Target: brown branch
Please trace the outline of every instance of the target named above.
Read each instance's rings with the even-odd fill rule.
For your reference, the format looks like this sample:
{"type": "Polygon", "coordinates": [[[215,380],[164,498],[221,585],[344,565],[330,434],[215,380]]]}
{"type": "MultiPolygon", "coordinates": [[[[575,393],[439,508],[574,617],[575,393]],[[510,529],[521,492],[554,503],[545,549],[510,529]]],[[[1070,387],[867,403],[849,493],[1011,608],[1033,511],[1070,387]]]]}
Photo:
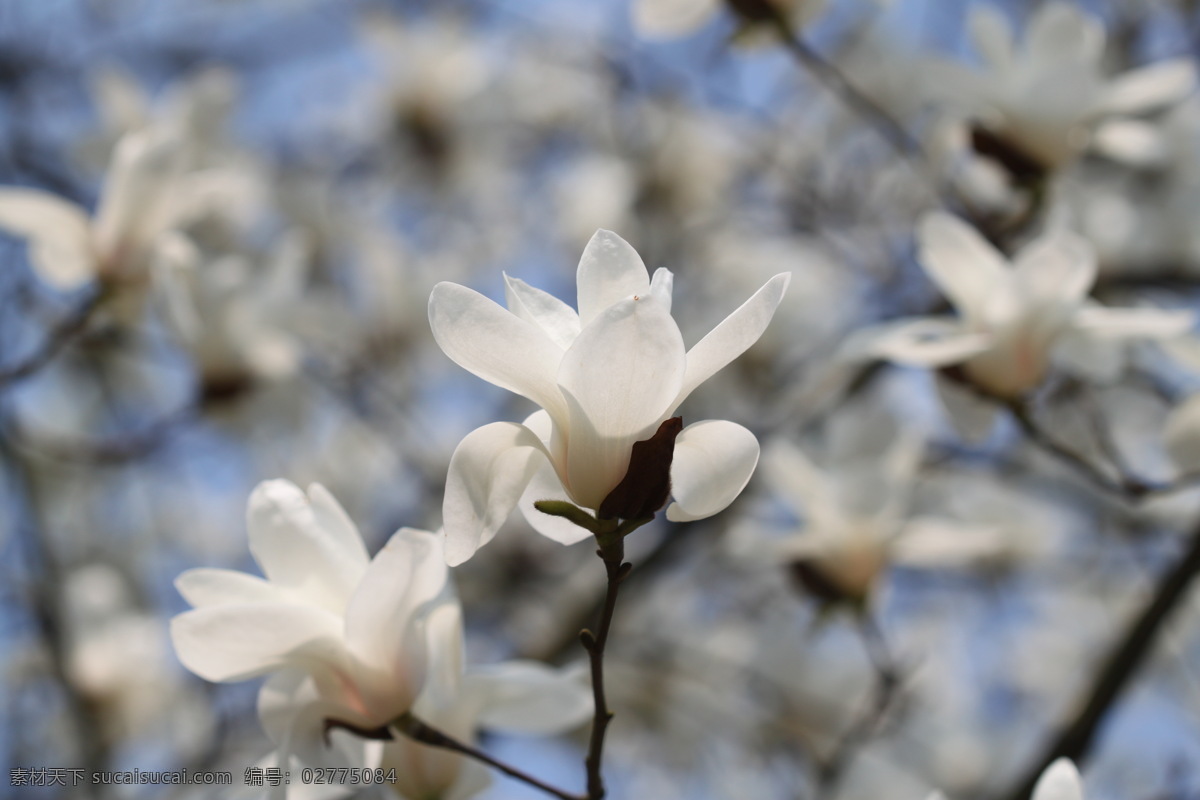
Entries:
{"type": "Polygon", "coordinates": [[[65,345],[83,331],[103,296],[103,292],[98,290],[91,294],[70,314],[59,321],[47,334],[39,346],[33,352],[17,363],[4,367],[0,367],[0,387],[17,382],[34,374],[54,358],[65,345]]]}
{"type": "Polygon", "coordinates": [[[1182,599],[1200,569],[1200,525],[1193,532],[1182,556],[1162,578],[1151,600],[1123,636],[1114,646],[1085,693],[1077,714],[1049,743],[1010,790],[998,796],[999,800],[1024,800],[1029,797],[1039,776],[1056,758],[1065,757],[1080,762],[1089,755],[1097,731],[1107,714],[1148,656],[1159,632],[1182,599]]]}

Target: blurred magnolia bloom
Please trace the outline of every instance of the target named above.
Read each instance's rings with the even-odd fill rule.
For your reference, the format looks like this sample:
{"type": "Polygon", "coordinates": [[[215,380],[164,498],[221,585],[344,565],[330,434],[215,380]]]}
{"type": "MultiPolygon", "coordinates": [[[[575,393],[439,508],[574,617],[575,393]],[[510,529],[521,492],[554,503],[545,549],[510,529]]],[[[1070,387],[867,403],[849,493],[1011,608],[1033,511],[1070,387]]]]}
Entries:
{"type": "Polygon", "coordinates": [[[206,703],[181,681],[183,675],[173,661],[161,620],[156,615],[136,608],[125,578],[109,565],[92,564],[69,573],[63,585],[65,656],[66,673],[74,688],[86,699],[101,725],[94,733],[109,747],[142,736],[168,736],[176,745],[191,750],[201,746],[213,723],[206,703]]]}
{"type": "Polygon", "coordinates": [[[266,579],[229,570],[204,568],[185,571],[175,582],[179,591],[195,608],[171,620],[171,635],[178,657],[187,668],[206,680],[224,682],[271,674],[260,695],[260,714],[265,728],[279,747],[280,761],[286,765],[292,753],[312,766],[338,759],[322,742],[327,719],[364,729],[379,729],[411,710],[426,681],[429,655],[427,624],[430,603],[444,591],[448,576],[438,535],[406,528],[397,532],[373,559],[369,559],[359,532],[334,498],[321,485],[311,485],[306,493],[285,480],[260,483],[249,499],[247,521],[251,552],[265,573],[266,579]]]}
{"type": "Polygon", "coordinates": [[[712,21],[724,7],[731,10],[750,23],[767,21],[769,13],[778,13],[788,20],[794,29],[801,27],[820,13],[825,8],[825,0],[634,0],[632,11],[635,30],[642,35],[661,38],[684,36],[697,31],[712,21]]]}
{"type": "MultiPolygon", "coordinates": [[[[450,586],[427,616],[430,660],[426,684],[413,707],[413,713],[420,719],[461,742],[475,742],[479,728],[517,734],[546,735],[560,733],[580,725],[593,716],[591,689],[571,673],[530,661],[513,661],[489,666],[465,666],[461,607],[450,586]]],[[[491,783],[490,772],[480,764],[453,752],[400,737],[384,743],[380,765],[385,770],[395,769],[397,783],[388,785],[401,796],[413,800],[460,800],[477,794],[491,783]]]]}
{"type": "MultiPolygon", "coordinates": [[[[450,282],[435,286],[428,311],[435,340],[453,361],[481,378],[533,400],[543,408],[521,423],[499,422],[483,426],[465,437],[451,458],[443,509],[449,563],[461,563],[491,539],[518,502],[533,528],[567,545],[587,537],[589,532],[562,519],[534,511],[534,500],[566,500],[598,512],[628,473],[646,465],[632,463],[633,444],[670,434],[672,415],[693,389],[750,347],[762,335],[787,287],[789,275],[777,275],[688,351],[671,312],[672,272],[659,268],[651,281],[638,253],[616,234],[599,230],[586,247],[578,267],[578,312],[549,294],[506,276],[507,311],[474,290],[450,282]]],[[[726,507],[743,489],[758,460],[758,443],[751,432],[731,422],[708,419],[675,431],[669,482],[675,501],[667,510],[668,520],[681,521],[709,517],[726,507]]],[[[603,516],[629,517],[629,513],[607,513],[603,516]]]]}
{"type": "Polygon", "coordinates": [[[741,526],[732,544],[736,556],[788,566],[800,586],[824,603],[846,602],[858,607],[867,602],[882,575],[894,563],[940,567],[965,565],[989,557],[997,544],[988,527],[934,517],[910,517],[910,506],[924,448],[920,434],[901,430],[889,419],[881,427],[854,420],[872,442],[863,441],[859,453],[833,453],[829,469],[818,468],[800,449],[782,439],[770,443],[763,457],[763,476],[776,495],[804,523],[800,529],[785,537],[762,535],[760,523],[741,526]]]}
{"type": "Polygon", "coordinates": [[[1168,106],[1188,94],[1195,85],[1195,70],[1190,58],[1165,61],[1110,79],[1103,74],[1102,61],[1106,35],[1101,21],[1064,2],[1041,4],[1031,19],[1022,46],[1018,49],[1011,27],[997,8],[984,3],[970,6],[969,33],[986,69],[977,71],[954,67],[933,84],[952,94],[974,121],[974,144],[979,154],[1002,162],[1016,177],[1035,177],[1063,166],[1091,145],[1115,157],[1134,161],[1153,156],[1158,149],[1158,134],[1151,125],[1128,117],[1168,106]]]}
{"type": "Polygon", "coordinates": [[[40,278],[59,289],[75,289],[95,279],[108,284],[144,283],[160,254],[163,241],[175,229],[179,207],[174,193],[180,172],[178,140],[162,130],[146,130],[124,137],[117,146],[94,218],[76,204],[41,190],[11,187],[0,189],[0,229],[29,240],[30,260],[40,278]]]}
{"type": "Polygon", "coordinates": [[[959,310],[959,318],[932,317],[905,321],[855,337],[848,347],[908,365],[931,367],[959,366],[972,384],[997,397],[1016,398],[1040,385],[1054,356],[1071,370],[1097,379],[1112,380],[1121,369],[1121,353],[1112,344],[1138,338],[1165,338],[1185,333],[1194,322],[1191,313],[1150,309],[1108,309],[1086,299],[1097,274],[1094,253],[1086,241],[1065,230],[1052,231],[1027,245],[1011,263],[967,223],[938,211],[924,217],[918,232],[919,258],[928,275],[959,310]]]}
{"type": "MultiPolygon", "coordinates": [[[[294,374],[302,355],[299,343],[287,328],[300,308],[308,262],[308,248],[305,239],[295,232],[281,239],[260,270],[244,257],[232,254],[179,272],[170,283],[171,317],[185,347],[191,352],[205,387],[215,388],[239,386],[256,379],[275,380],[294,374]]],[[[183,260],[194,263],[195,257],[183,260]]]]}
{"type": "Polygon", "coordinates": [[[217,145],[238,96],[236,75],[228,69],[214,66],[202,69],[169,86],[158,98],[154,98],[131,73],[114,64],[104,64],[89,74],[90,89],[101,125],[101,132],[85,146],[85,156],[102,151],[107,155],[113,144],[123,136],[153,127],[160,127],[178,131],[190,163],[196,163],[217,145]]]}

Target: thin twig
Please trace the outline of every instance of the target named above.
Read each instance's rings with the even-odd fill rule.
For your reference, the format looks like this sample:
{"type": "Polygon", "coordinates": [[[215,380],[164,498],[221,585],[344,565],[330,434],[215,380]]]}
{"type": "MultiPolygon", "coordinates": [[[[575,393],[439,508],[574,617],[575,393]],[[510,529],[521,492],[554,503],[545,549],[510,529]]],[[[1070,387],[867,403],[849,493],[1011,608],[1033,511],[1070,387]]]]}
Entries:
{"type": "Polygon", "coordinates": [[[103,295],[103,291],[95,291],[70,314],[61,320],[48,332],[38,348],[24,359],[12,365],[0,368],[0,387],[16,382],[30,376],[38,371],[57,355],[62,348],[85,328],[103,295]]]}
{"type": "Polygon", "coordinates": [[[1193,532],[1184,553],[1176,563],[1162,578],[1152,599],[1113,648],[1084,695],[1078,713],[1051,741],[1009,791],[998,796],[1003,800],[1024,800],[1029,797],[1038,778],[1046,767],[1061,756],[1081,762],[1090,752],[1098,728],[1150,652],[1159,632],[1175,608],[1183,598],[1200,568],[1200,525],[1193,532]]]}
{"type": "Polygon", "coordinates": [[[494,768],[526,784],[562,800],[585,800],[580,796],[564,791],[494,758],[486,753],[468,744],[461,742],[409,713],[394,721],[393,726],[408,737],[425,745],[453,751],[469,757],[494,768]]]}
{"type": "Polygon", "coordinates": [[[587,773],[587,797],[591,800],[600,800],[606,793],[602,773],[603,749],[607,728],[613,716],[607,705],[604,681],[603,658],[615,610],[620,584],[631,568],[631,564],[623,561],[624,553],[623,537],[617,536],[613,542],[601,547],[598,553],[603,559],[607,575],[607,586],[604,604],[596,634],[585,628],[580,634],[580,640],[589,656],[593,690],[594,708],[593,722],[587,755],[585,761],[587,773]]]}

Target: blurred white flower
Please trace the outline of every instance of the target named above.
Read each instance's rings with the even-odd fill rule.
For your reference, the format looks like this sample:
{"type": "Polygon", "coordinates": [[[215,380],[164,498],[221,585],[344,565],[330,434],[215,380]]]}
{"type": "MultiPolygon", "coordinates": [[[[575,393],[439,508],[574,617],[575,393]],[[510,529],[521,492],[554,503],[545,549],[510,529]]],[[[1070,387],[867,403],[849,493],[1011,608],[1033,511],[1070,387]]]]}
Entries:
{"type": "MultiPolygon", "coordinates": [[[[657,270],[651,282],[641,259],[630,245],[612,232],[600,231],[590,241],[577,268],[579,312],[552,296],[506,275],[507,310],[469,288],[448,282],[437,285],[430,298],[430,322],[436,341],[453,361],[483,379],[533,400],[543,408],[521,423],[497,422],[478,428],[461,442],[451,460],[443,509],[449,563],[458,565],[490,540],[519,501],[530,523],[544,535],[568,545],[589,536],[586,530],[531,509],[534,500],[563,499],[597,511],[631,469],[632,445],[657,433],[694,388],[750,347],[763,333],[783,295],[790,276],[780,273],[688,351],[670,311],[673,276],[666,268],[657,270]]],[[[674,499],[666,515],[676,521],[705,518],[722,510],[740,493],[758,461],[758,445],[753,433],[729,421],[710,420],[691,424],[677,435],[670,475],[674,499]]]]}
{"type": "Polygon", "coordinates": [[[773,7],[789,21],[794,29],[801,27],[821,12],[825,5],[825,0],[755,0],[751,2],[736,0],[729,2],[722,0],[634,0],[632,11],[635,31],[643,35],[653,37],[674,37],[688,35],[707,25],[724,8],[729,8],[751,20],[759,19],[766,11],[759,6],[773,7]]]}
{"type": "Polygon", "coordinates": [[[173,322],[202,375],[205,386],[229,386],[257,378],[271,380],[293,375],[302,355],[299,343],[287,328],[300,310],[309,257],[307,241],[297,231],[282,237],[260,270],[247,259],[236,255],[225,256],[207,264],[192,266],[197,258],[181,258],[190,268],[173,272],[167,285],[173,322]]]}
{"type": "Polygon", "coordinates": [[[251,551],[266,575],[266,579],[222,569],[192,569],[177,578],[177,589],[195,608],[172,619],[170,632],[179,658],[189,670],[210,681],[235,681],[272,673],[259,697],[264,726],[279,745],[282,762],[293,753],[308,764],[322,764],[330,755],[321,738],[327,718],[365,729],[378,729],[410,710],[425,682],[428,661],[426,623],[429,604],[442,593],[448,577],[438,535],[406,528],[398,531],[371,561],[358,531],[334,498],[321,485],[312,485],[306,494],[288,481],[276,480],[260,484],[249,499],[247,520],[251,551]]]}
{"type": "Polygon", "coordinates": [[[1066,758],[1059,758],[1048,766],[1043,772],[1036,785],[1031,800],[1084,800],[1084,795],[1081,777],[1073,761],[1066,758]]]}
{"type": "Polygon", "coordinates": [[[920,434],[902,430],[890,419],[881,426],[866,424],[855,414],[859,452],[848,453],[850,441],[836,442],[829,469],[819,468],[797,447],[781,439],[771,443],[764,454],[763,476],[778,497],[803,521],[802,528],[785,537],[763,536],[760,523],[740,528],[732,543],[736,555],[788,566],[806,590],[824,602],[846,601],[858,606],[868,600],[880,577],[894,563],[939,567],[956,566],[987,560],[1001,545],[992,534],[993,527],[928,516],[910,517],[910,505],[924,448],[920,434]]]}
{"type": "Polygon", "coordinates": [[[164,243],[177,234],[176,229],[189,206],[187,194],[178,191],[182,165],[178,138],[165,129],[151,129],[128,135],[118,143],[94,218],[82,207],[42,190],[10,187],[0,188],[0,229],[28,240],[30,261],[41,279],[60,289],[75,289],[96,279],[107,284],[145,284],[160,260],[164,243]]]}
{"type": "Polygon", "coordinates": [[[1153,157],[1158,150],[1158,134],[1148,123],[1126,119],[1131,115],[1162,108],[1181,99],[1195,87],[1195,70],[1190,58],[1165,61],[1108,79],[1101,69],[1106,34],[1100,21],[1068,3],[1052,2],[1040,5],[1030,21],[1021,49],[1017,47],[1011,27],[997,8],[983,3],[970,6],[969,30],[986,71],[980,72],[954,68],[933,84],[956,95],[976,123],[976,144],[980,154],[998,159],[1015,172],[1055,170],[1093,144],[1114,157],[1133,161],[1153,157]]]}
{"type": "Polygon", "coordinates": [[[1115,342],[1138,338],[1165,338],[1182,334],[1193,325],[1193,314],[1144,308],[1110,310],[1086,299],[1097,273],[1094,253],[1086,241],[1065,230],[1052,231],[1026,246],[1011,264],[969,224],[937,211],[926,216],[918,229],[919,258],[927,273],[961,313],[957,319],[937,317],[909,320],[857,337],[849,349],[859,348],[902,364],[937,367],[961,364],[965,375],[977,386],[999,397],[1015,398],[1041,384],[1054,354],[1071,369],[1096,378],[1111,379],[1120,368],[1120,354],[1110,346],[1115,342]]]}

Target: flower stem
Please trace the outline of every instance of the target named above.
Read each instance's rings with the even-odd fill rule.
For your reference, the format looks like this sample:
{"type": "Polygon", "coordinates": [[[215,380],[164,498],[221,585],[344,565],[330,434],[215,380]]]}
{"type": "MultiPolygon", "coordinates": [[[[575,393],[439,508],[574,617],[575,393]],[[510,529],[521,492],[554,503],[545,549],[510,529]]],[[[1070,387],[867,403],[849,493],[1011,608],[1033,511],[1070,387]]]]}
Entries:
{"type": "Polygon", "coordinates": [[[572,794],[540,780],[516,768],[497,760],[481,750],[454,738],[425,722],[409,712],[394,721],[392,725],[402,733],[415,741],[433,747],[454,751],[492,767],[511,777],[561,800],[585,800],[579,796],[572,794]]]}
{"type": "Polygon", "coordinates": [[[633,565],[624,561],[623,535],[617,535],[606,541],[602,540],[598,553],[603,560],[607,574],[607,586],[604,604],[596,634],[587,629],[581,631],[580,640],[589,656],[591,670],[594,705],[594,714],[591,735],[585,763],[587,772],[587,799],[600,800],[605,797],[606,791],[602,774],[603,749],[607,728],[613,716],[607,705],[604,679],[603,658],[615,610],[620,584],[633,565]]]}

